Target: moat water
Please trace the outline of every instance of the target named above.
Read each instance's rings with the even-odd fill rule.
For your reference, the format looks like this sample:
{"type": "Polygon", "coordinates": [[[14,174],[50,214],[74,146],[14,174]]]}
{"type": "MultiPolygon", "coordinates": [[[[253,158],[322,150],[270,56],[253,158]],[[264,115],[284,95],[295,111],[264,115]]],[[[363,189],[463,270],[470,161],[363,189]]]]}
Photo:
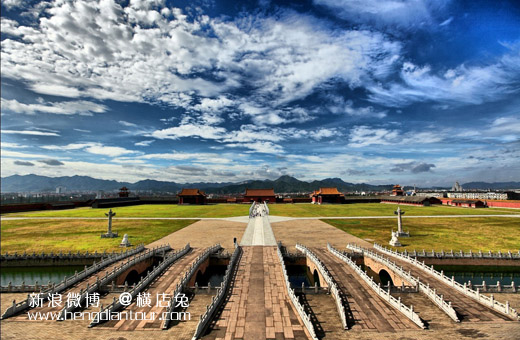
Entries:
{"type": "Polygon", "coordinates": [[[0,270],[0,282],[2,286],[7,286],[10,281],[14,285],[19,285],[23,282],[28,285],[34,285],[38,280],[38,284],[46,284],[50,281],[52,283],[58,283],[62,281],[66,275],[68,277],[74,275],[75,271],[81,272],[84,268],[84,266],[59,266],[55,267],[2,267],[0,270]]]}

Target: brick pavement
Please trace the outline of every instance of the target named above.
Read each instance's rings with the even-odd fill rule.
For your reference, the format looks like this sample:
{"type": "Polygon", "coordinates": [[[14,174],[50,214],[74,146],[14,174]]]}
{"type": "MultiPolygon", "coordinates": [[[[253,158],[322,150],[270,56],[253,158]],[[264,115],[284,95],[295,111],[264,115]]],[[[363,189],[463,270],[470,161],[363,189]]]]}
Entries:
{"type": "Polygon", "coordinates": [[[203,339],[227,340],[238,339],[250,340],[261,339],[308,339],[302,323],[293,308],[287,293],[281,265],[277,256],[276,247],[251,246],[253,247],[243,247],[243,253],[239,263],[236,277],[229,300],[225,303],[222,313],[207,335],[203,339]]]}

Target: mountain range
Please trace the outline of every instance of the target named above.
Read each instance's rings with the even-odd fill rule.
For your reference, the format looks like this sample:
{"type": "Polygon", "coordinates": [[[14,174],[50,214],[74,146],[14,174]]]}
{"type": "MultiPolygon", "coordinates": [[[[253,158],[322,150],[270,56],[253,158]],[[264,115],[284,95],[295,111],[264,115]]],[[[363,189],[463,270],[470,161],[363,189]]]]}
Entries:
{"type": "MultiPolygon", "coordinates": [[[[15,175],[1,178],[1,192],[55,192],[56,188],[60,186],[64,187],[69,191],[77,192],[102,190],[107,191],[115,191],[124,186],[133,191],[150,191],[160,193],[175,193],[184,188],[198,188],[209,193],[222,194],[231,194],[244,193],[246,188],[273,188],[277,193],[290,192],[310,192],[321,187],[336,187],[341,191],[373,191],[390,190],[393,186],[392,184],[382,185],[373,185],[364,183],[356,184],[346,182],[339,178],[330,178],[308,182],[299,180],[286,174],[275,180],[252,180],[235,183],[230,182],[220,183],[205,182],[180,184],[180,183],[146,179],[134,183],[97,179],[87,176],[48,177],[30,174],[32,175],[15,175]]],[[[461,185],[466,189],[482,189],[501,190],[515,188],[520,188],[520,182],[501,182],[497,183],[471,182],[461,185]]]]}

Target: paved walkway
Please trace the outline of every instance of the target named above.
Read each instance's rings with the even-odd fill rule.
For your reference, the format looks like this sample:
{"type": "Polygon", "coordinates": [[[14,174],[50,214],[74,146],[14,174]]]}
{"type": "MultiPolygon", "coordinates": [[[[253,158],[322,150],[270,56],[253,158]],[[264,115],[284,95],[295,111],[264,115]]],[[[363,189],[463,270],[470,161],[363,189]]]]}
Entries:
{"type": "Polygon", "coordinates": [[[238,269],[231,293],[223,308],[222,312],[208,334],[203,339],[227,340],[240,339],[248,340],[263,339],[308,339],[303,325],[291,304],[286,288],[281,265],[277,256],[276,247],[251,246],[253,247],[243,247],[243,253],[238,265],[238,269]]]}
{"type": "MultiPolygon", "coordinates": [[[[143,293],[149,293],[151,302],[149,306],[145,306],[139,307],[135,301],[125,309],[126,312],[141,313],[147,313],[139,315],[150,315],[155,312],[157,316],[154,320],[112,320],[97,327],[103,327],[114,328],[118,330],[128,331],[154,329],[161,329],[162,321],[160,317],[166,311],[166,307],[162,307],[157,304],[157,300],[158,294],[172,294],[176,286],[190,266],[203,251],[205,249],[198,248],[185,255],[175,262],[153,282],[147,288],[143,293]]],[[[163,304],[166,306],[167,302],[163,304]]]]}
{"type": "Polygon", "coordinates": [[[240,242],[240,246],[254,246],[258,245],[267,246],[276,246],[276,240],[267,216],[251,218],[240,242]]]}
{"type": "Polygon", "coordinates": [[[240,246],[255,246],[259,245],[264,246],[276,246],[276,240],[270,224],[268,213],[264,205],[262,204],[254,204],[252,211],[252,217],[249,217],[248,224],[246,229],[240,242],[240,246]]]}
{"type": "Polygon", "coordinates": [[[352,268],[332,254],[325,248],[312,248],[312,250],[324,264],[338,285],[341,292],[347,299],[353,320],[352,330],[358,330],[384,332],[394,332],[406,329],[419,329],[416,325],[402,314],[381,298],[358,276],[352,268]]]}

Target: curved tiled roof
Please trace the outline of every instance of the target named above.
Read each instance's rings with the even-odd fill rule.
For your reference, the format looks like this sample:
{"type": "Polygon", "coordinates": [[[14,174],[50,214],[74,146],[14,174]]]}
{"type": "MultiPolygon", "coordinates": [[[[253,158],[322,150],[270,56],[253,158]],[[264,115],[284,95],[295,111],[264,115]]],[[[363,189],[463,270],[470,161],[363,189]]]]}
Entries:
{"type": "Polygon", "coordinates": [[[183,188],[181,192],[177,195],[180,196],[190,196],[205,195],[205,193],[204,192],[199,190],[200,189],[189,189],[183,188]]]}
{"type": "Polygon", "coordinates": [[[246,188],[246,191],[244,196],[275,196],[274,189],[250,189],[246,188]]]}

